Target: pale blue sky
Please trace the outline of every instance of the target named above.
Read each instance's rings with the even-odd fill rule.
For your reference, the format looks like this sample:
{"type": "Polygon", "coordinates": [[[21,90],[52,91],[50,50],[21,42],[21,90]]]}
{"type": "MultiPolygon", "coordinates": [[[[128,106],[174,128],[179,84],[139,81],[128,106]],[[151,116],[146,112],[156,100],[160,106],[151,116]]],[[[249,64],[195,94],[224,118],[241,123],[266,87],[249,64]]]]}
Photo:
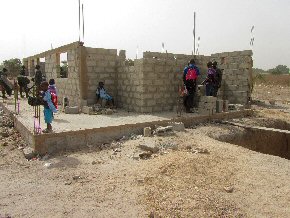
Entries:
{"type": "MultiPolygon", "coordinates": [[[[290,0],[177,0],[108,0],[104,1],[90,0],[81,0],[85,8],[85,46],[123,49],[127,50],[127,57],[135,57],[137,44],[139,48],[139,54],[143,51],[161,51],[161,43],[165,42],[165,49],[173,53],[185,53],[190,54],[193,46],[192,30],[193,26],[193,12],[197,11],[197,36],[201,36],[200,49],[200,54],[209,54],[218,52],[250,49],[250,27],[255,24],[254,66],[266,69],[274,67],[279,64],[284,64],[290,67],[290,0]]],[[[51,44],[56,47],[78,40],[78,0],[1,0],[1,9],[0,18],[1,22],[0,61],[15,57],[21,58],[50,49],[51,44]]]]}

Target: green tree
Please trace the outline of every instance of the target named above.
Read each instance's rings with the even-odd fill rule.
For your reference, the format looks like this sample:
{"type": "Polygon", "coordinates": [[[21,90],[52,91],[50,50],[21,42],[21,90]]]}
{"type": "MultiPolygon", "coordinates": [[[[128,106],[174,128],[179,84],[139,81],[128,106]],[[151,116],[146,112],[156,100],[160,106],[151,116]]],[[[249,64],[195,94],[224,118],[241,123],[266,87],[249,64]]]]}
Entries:
{"type": "Polygon", "coordinates": [[[14,59],[11,59],[3,61],[2,65],[8,70],[8,75],[11,76],[17,76],[19,73],[21,69],[22,64],[20,59],[16,58],[12,58],[14,59]]]}
{"type": "Polygon", "coordinates": [[[253,73],[254,75],[259,74],[267,74],[270,73],[266,70],[261,69],[257,68],[253,68],[253,73]]]}
{"type": "Polygon", "coordinates": [[[270,73],[275,74],[288,74],[289,72],[289,68],[285,65],[279,65],[274,68],[269,70],[270,73]]]}
{"type": "Polygon", "coordinates": [[[60,71],[60,77],[63,78],[67,78],[68,76],[68,65],[67,61],[63,61],[61,62],[60,71]]]}

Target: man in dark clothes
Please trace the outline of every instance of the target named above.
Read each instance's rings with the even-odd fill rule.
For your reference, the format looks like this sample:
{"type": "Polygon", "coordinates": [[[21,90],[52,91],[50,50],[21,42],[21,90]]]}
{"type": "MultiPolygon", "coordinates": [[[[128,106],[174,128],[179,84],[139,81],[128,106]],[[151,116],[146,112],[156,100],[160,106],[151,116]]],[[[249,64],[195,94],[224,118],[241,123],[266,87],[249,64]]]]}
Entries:
{"type": "Polygon", "coordinates": [[[20,86],[20,95],[22,99],[23,97],[23,93],[22,95],[23,91],[24,91],[26,95],[26,98],[28,98],[28,89],[27,85],[31,82],[30,81],[26,76],[25,66],[22,66],[22,68],[20,72],[20,75],[17,77],[19,86],[20,86]]]}
{"type": "Polygon", "coordinates": [[[2,98],[7,98],[6,95],[6,87],[7,89],[5,82],[4,83],[4,78],[8,77],[7,76],[7,69],[5,68],[3,68],[1,72],[0,70],[0,84],[2,92],[2,98]]]}
{"type": "Polygon", "coordinates": [[[42,73],[40,69],[40,66],[38,65],[35,66],[36,71],[35,73],[34,82],[36,86],[36,91],[37,95],[40,90],[40,86],[42,82],[42,73]]]}
{"type": "Polygon", "coordinates": [[[186,66],[184,70],[183,79],[184,85],[187,90],[188,95],[184,97],[184,105],[186,109],[186,112],[189,113],[191,108],[193,107],[194,97],[196,89],[197,78],[200,74],[200,72],[198,68],[195,64],[195,63],[194,59],[191,59],[187,67],[186,66]]]}
{"type": "Polygon", "coordinates": [[[217,67],[217,65],[218,65],[216,61],[214,61],[213,64],[213,68],[216,72],[215,73],[215,80],[216,82],[214,88],[214,95],[212,95],[216,97],[219,89],[221,87],[222,75],[222,70],[217,67]]]}

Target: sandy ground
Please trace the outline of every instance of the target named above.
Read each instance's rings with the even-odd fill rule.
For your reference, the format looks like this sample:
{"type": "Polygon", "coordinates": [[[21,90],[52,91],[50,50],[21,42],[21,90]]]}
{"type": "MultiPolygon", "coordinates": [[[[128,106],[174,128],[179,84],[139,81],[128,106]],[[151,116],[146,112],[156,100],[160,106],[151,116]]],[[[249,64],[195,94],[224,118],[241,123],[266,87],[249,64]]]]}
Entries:
{"type": "Polygon", "coordinates": [[[260,84],[254,87],[254,90],[252,96],[253,99],[258,99],[262,101],[274,100],[279,101],[289,101],[290,104],[290,86],[283,86],[260,84]]]}
{"type": "MultiPolygon", "coordinates": [[[[289,217],[290,211],[290,161],[279,157],[263,154],[235,145],[216,140],[220,135],[229,134],[235,134],[236,130],[228,126],[220,124],[211,124],[195,126],[185,131],[165,136],[157,136],[148,138],[138,137],[134,140],[122,140],[100,148],[93,148],[73,153],[63,153],[44,160],[35,160],[27,161],[20,150],[24,145],[19,135],[9,127],[9,122],[4,122],[1,127],[0,146],[0,217],[139,217],[289,217]],[[136,158],[141,151],[137,146],[144,143],[154,143],[162,149],[146,160],[136,158]]],[[[275,106],[261,104],[254,106],[260,110],[256,114],[257,124],[262,124],[260,118],[264,120],[278,118],[290,122],[290,115],[287,111],[287,105],[282,108],[275,106]]]]}

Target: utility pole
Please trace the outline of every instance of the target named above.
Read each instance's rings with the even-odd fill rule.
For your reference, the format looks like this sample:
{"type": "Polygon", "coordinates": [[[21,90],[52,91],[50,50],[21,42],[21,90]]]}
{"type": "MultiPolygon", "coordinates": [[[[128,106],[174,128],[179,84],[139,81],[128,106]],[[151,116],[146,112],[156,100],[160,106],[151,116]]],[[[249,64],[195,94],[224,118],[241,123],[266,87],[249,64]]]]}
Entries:
{"type": "Polygon", "coordinates": [[[80,18],[81,14],[81,11],[80,0],[78,1],[79,7],[79,43],[80,41],[80,35],[81,21],[81,16],[80,18]]]}
{"type": "Polygon", "coordinates": [[[196,52],[195,46],[195,42],[196,30],[196,12],[194,12],[194,22],[193,35],[194,41],[193,52],[194,56],[196,52]]]}
{"type": "Polygon", "coordinates": [[[253,49],[255,37],[254,39],[254,24],[251,28],[251,34],[250,45],[252,51],[253,49]]]}

